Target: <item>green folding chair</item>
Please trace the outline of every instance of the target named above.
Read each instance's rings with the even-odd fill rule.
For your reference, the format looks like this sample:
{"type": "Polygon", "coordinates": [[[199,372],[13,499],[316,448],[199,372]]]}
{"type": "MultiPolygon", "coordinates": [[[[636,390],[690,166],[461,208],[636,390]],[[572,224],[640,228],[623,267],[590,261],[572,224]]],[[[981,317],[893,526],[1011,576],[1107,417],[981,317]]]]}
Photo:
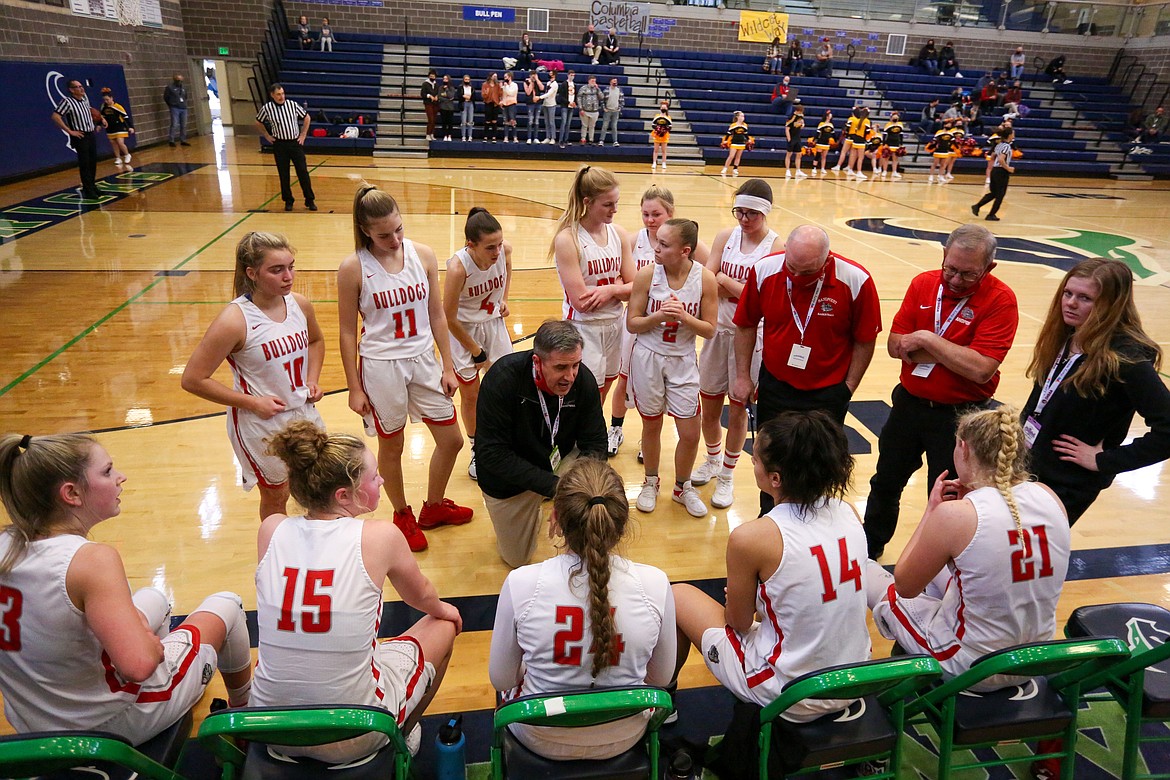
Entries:
{"type": "Polygon", "coordinates": [[[607,779],[614,780],[657,779],[659,775],[659,729],[674,708],[668,691],[654,687],[629,687],[567,692],[563,694],[523,697],[500,705],[495,712],[491,753],[492,780],[510,777],[531,780],[538,778],[554,778],[561,780],[607,779]],[[531,752],[513,736],[508,728],[513,722],[538,726],[583,727],[598,725],[631,716],[648,709],[653,709],[643,743],[612,759],[560,761],[548,759],[531,752]]]}
{"type": "Polygon", "coordinates": [[[1102,687],[1103,693],[1085,694],[1085,700],[1112,698],[1125,710],[1125,731],[1121,780],[1135,780],[1139,778],[1170,778],[1170,774],[1138,774],[1140,744],[1170,742],[1170,737],[1142,736],[1142,726],[1148,723],[1162,723],[1170,720],[1170,641],[1170,611],[1156,605],[1140,603],[1120,603],[1079,607],[1075,609],[1064,628],[1068,637],[1099,636],[1114,636],[1126,642],[1130,649],[1130,658],[1082,680],[1082,689],[1090,692],[1102,687]]]}
{"type": "Polygon", "coordinates": [[[900,766],[901,754],[900,746],[906,698],[942,677],[942,669],[932,657],[919,655],[875,660],[854,664],[830,667],[793,679],[783,687],[780,697],[760,712],[761,728],[759,738],[760,780],[786,775],[811,774],[826,768],[872,761],[889,760],[888,770],[873,777],[894,778],[900,766]],[[783,720],[780,716],[795,705],[810,699],[857,699],[845,710],[802,723],[783,720]]]}
{"type": "Polygon", "coordinates": [[[269,780],[276,777],[285,780],[371,780],[392,777],[396,780],[407,780],[411,760],[410,753],[393,716],[384,709],[373,707],[257,707],[223,710],[208,716],[198,731],[199,742],[221,762],[223,780],[269,780]],[[274,745],[303,747],[328,744],[364,735],[376,731],[389,737],[389,744],[368,758],[340,766],[329,765],[312,759],[292,758],[273,753],[267,746],[274,745]],[[247,742],[242,750],[237,741],[247,742]]]}
{"type": "Polygon", "coordinates": [[[1014,646],[980,657],[967,672],[926,691],[907,703],[908,724],[929,723],[939,735],[938,780],[948,780],[957,770],[979,768],[1050,758],[1062,759],[1062,780],[1072,780],[1077,730],[1077,714],[1083,691],[1082,678],[1118,663],[1129,656],[1126,646],[1117,639],[1099,638],[1078,640],[1060,640],[1014,646]],[[1003,758],[960,765],[954,763],[954,750],[989,747],[1005,743],[1031,742],[1049,739],[1063,739],[1060,751],[1003,758]],[[978,694],[970,689],[994,675],[1010,675],[1026,678],[1025,683],[978,694]]]}
{"type": "Polygon", "coordinates": [[[182,776],[174,772],[194,722],[190,712],[170,727],[136,748],[120,736],[104,732],[86,731],[39,732],[0,737],[0,777],[7,778],[39,777],[52,780],[93,779],[96,769],[113,780],[128,780],[136,776],[153,780],[182,780],[182,776]]]}

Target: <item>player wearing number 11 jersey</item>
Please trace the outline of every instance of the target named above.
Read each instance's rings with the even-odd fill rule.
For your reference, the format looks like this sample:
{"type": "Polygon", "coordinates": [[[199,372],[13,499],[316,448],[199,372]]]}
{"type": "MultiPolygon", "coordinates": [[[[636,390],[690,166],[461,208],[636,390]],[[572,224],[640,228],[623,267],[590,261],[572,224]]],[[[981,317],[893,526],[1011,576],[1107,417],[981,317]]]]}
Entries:
{"type": "Polygon", "coordinates": [[[444,496],[453,465],[463,443],[451,397],[457,386],[438,280],[438,263],[431,248],[405,238],[403,220],[395,200],[388,194],[364,183],[355,194],[353,217],[356,252],[343,261],[338,272],[338,301],[341,355],[349,389],[349,407],[364,418],[367,435],[378,437],[378,467],[394,512],[394,520],[415,552],[428,547],[422,528],[463,524],[471,520],[472,510],[455,504],[444,496]],[[404,442],[403,431],[408,418],[426,423],[436,443],[430,462],[427,496],[417,520],[406,498],[401,464],[404,442]],[[361,338],[358,342],[358,315],[361,319],[361,338]]]}
{"type": "Polygon", "coordinates": [[[309,300],[291,291],[295,277],[293,252],[284,236],[251,231],[237,245],[234,290],[237,297],[216,318],[189,359],[182,377],[182,387],[196,396],[228,407],[227,426],[246,492],[258,485],[260,490],[260,519],[286,510],[288,494],[286,470],[280,460],[265,453],[265,439],[295,419],[305,418],[324,426],[313,404],[323,396],[318,384],[324,357],[324,338],[309,300]],[[233,371],[233,388],[229,388],[212,377],[225,360],[233,371]]]}

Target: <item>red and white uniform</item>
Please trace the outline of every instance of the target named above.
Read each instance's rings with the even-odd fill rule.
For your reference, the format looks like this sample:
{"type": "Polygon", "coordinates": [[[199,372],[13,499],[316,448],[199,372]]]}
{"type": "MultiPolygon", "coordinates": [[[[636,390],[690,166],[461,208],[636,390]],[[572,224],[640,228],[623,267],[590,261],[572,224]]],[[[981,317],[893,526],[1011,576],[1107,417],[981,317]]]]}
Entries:
{"type": "MultiPolygon", "coordinates": [[[[933,655],[949,677],[965,672],[978,657],[1012,645],[1049,640],[1054,636],[1056,607],[1067,572],[1070,553],[1070,528],[1060,504],[1041,486],[1027,481],[1011,488],[1026,537],[1021,547],[1016,525],[1005,500],[994,487],[979,488],[964,497],[976,507],[978,527],[971,542],[917,598],[899,598],[891,580],[886,592],[888,599],[874,606],[875,623],[882,635],[895,640],[910,653],[923,652],[933,655]]],[[[981,683],[980,690],[990,690],[1016,683],[1016,677],[998,676],[981,683]]]]}
{"type": "MultiPolygon", "coordinates": [[[[650,331],[636,335],[629,376],[631,393],[640,415],[650,417],[661,415],[664,410],[676,417],[689,418],[698,413],[699,372],[695,349],[696,334],[693,329],[681,322],[658,323],[650,331]]],[[[688,274],[679,290],[671,289],[665,267],[655,264],[647,301],[646,315],[654,314],[672,297],[682,303],[689,314],[699,318],[702,298],[703,266],[693,261],[688,274]]]]}
{"type": "Polygon", "coordinates": [[[266,421],[249,411],[232,406],[227,413],[228,434],[241,467],[244,489],[251,490],[257,483],[269,488],[287,482],[287,468],[279,458],[267,454],[264,440],[296,419],[307,418],[323,429],[324,424],[314,406],[308,403],[309,392],[308,383],[309,340],[307,318],[292,294],[284,296],[285,316],[281,323],[273,320],[256,306],[247,294],[231,301],[245,315],[245,346],[227,357],[236,391],[253,396],[274,396],[285,403],[284,410],[266,421]]]}
{"type": "MultiPolygon", "coordinates": [[[[174,723],[199,700],[218,660],[214,647],[201,644],[198,630],[188,625],[163,638],[164,660],[147,680],[136,684],[120,678],[83,614],[68,597],[64,580],[75,553],[90,541],[78,535],[60,535],[33,541],[12,571],[0,576],[0,687],[7,719],[18,733],[75,729],[113,732],[138,745],[174,723]]],[[[0,534],[0,558],[9,550],[11,534],[0,534]]]]}
{"type": "MultiPolygon", "coordinates": [[[[703,655],[710,671],[741,700],[766,706],[779,697],[783,685],[797,677],[829,666],[861,662],[869,659],[871,648],[866,619],[866,593],[862,577],[868,549],[863,528],[849,504],[833,499],[817,507],[811,517],[803,517],[794,504],[779,504],[767,514],[782,534],[784,548],[781,563],[767,581],[757,586],[756,611],[762,620],[743,636],[729,627],[707,629],[702,638],[703,655]]],[[[808,700],[787,711],[782,717],[797,722],[805,722],[848,706],[845,700],[808,700]]]]}
{"type": "MultiPolygon", "coordinates": [[[[563,304],[563,318],[574,323],[584,340],[582,362],[592,371],[600,387],[618,376],[620,366],[624,308],[621,300],[613,299],[597,309],[589,312],[582,312],[573,308],[566,294],[563,304]]],[[[605,224],[607,242],[599,245],[584,227],[578,226],[576,237],[580,259],[581,274],[586,288],[623,283],[621,270],[622,258],[622,247],[620,235],[613,224],[605,224]]]]}
{"type": "MultiPolygon", "coordinates": [[[[636,268],[635,272],[650,264],[655,262],[654,243],[650,238],[648,228],[642,228],[637,234],[633,248],[633,256],[636,268]]],[[[622,332],[622,349],[619,373],[623,376],[628,377],[629,373],[630,358],[634,343],[635,335],[623,327],[622,332]]]]}
{"type": "MultiPolygon", "coordinates": [[[[466,278],[459,297],[457,316],[459,322],[473,339],[487,352],[489,362],[493,362],[513,350],[500,308],[503,302],[507,281],[507,270],[505,250],[502,245],[494,263],[486,269],[480,269],[466,249],[460,249],[455,254],[465,271],[466,278]]],[[[471,353],[455,338],[451,335],[452,358],[455,369],[460,379],[465,382],[472,382],[478,374],[478,366],[472,359],[471,353]]]]}
{"type": "Polygon", "coordinates": [[[403,239],[403,269],[391,275],[367,249],[357,251],[363,277],[358,305],[362,320],[362,336],[358,346],[362,387],[373,411],[365,417],[366,433],[384,438],[395,435],[405,426],[408,416],[415,421],[446,425],[455,423],[454,405],[441,389],[442,368],[435,356],[429,309],[430,287],[426,271],[411,239],[403,239]]]}
{"type": "Polygon", "coordinates": [[[755,327],[763,320],[763,365],[773,377],[799,390],[814,390],[844,383],[851,362],[853,344],[873,342],[881,330],[880,304],[872,277],[862,266],[832,252],[820,276],[791,276],[785,266],[785,252],[780,252],[763,258],[751,269],[733,321],[738,327],[755,327]],[[802,344],[810,349],[804,368],[793,367],[790,363],[793,344],[802,344]],[[792,311],[803,321],[811,310],[803,340],[792,311]],[[820,291],[816,301],[811,300],[819,282],[820,291]],[[793,283],[791,300],[787,288],[789,279],[793,283]]]}
{"type": "MultiPolygon", "coordinates": [[[[580,558],[568,552],[537,564],[523,566],[509,573],[500,592],[491,643],[490,674],[497,686],[505,680],[510,684],[522,668],[522,683],[507,693],[506,698],[600,687],[668,684],[672,676],[677,642],[673,598],[667,577],[662,570],[610,555],[611,577],[607,588],[616,626],[618,657],[615,664],[604,669],[596,679],[592,676],[592,634],[589,622],[588,579],[580,558]]],[[[629,719],[587,728],[512,726],[513,733],[530,749],[549,758],[605,758],[620,754],[641,739],[645,729],[645,717],[635,716],[629,719]]]]}
{"type": "MultiPolygon", "coordinates": [[[[719,302],[716,333],[714,338],[705,342],[699,365],[702,394],[715,397],[726,395],[736,372],[734,337],[736,326],[733,319],[740,298],[721,298],[719,302]]],[[[745,253],[742,249],[743,234],[741,227],[737,226],[732,231],[724,247],[720,263],[720,271],[737,282],[746,283],[751,269],[772,249],[773,243],[778,237],[775,231],[769,230],[766,236],[751,250],[745,253]]],[[[752,359],[751,374],[753,381],[757,383],[761,359],[763,326],[760,326],[752,359]]]]}
{"type": "MultiPolygon", "coordinates": [[[[255,670],[250,702],[253,706],[290,706],[332,704],[375,706],[388,710],[401,725],[421,699],[434,676],[434,667],[424,659],[418,642],[409,636],[381,642],[376,641],[383,606],[382,583],[373,582],[363,563],[361,538],[364,521],[358,519],[316,520],[300,516],[287,518],[276,529],[255,573],[260,655],[255,670]]],[[[333,762],[352,760],[372,752],[387,742],[383,735],[373,734],[317,748],[280,749],[287,754],[306,755],[333,762]]]]}

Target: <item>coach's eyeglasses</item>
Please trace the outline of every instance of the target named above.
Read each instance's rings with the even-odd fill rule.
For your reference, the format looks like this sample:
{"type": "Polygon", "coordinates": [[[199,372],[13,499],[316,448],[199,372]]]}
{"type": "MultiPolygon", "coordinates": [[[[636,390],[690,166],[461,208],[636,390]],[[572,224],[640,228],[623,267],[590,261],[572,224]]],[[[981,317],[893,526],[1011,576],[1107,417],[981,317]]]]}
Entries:
{"type": "Polygon", "coordinates": [[[946,278],[953,278],[958,277],[962,282],[972,283],[979,280],[987,271],[975,272],[963,272],[944,264],[942,266],[942,275],[946,278]]]}
{"type": "Polygon", "coordinates": [[[736,220],[753,219],[762,215],[761,211],[739,207],[734,207],[731,212],[736,220]]]}

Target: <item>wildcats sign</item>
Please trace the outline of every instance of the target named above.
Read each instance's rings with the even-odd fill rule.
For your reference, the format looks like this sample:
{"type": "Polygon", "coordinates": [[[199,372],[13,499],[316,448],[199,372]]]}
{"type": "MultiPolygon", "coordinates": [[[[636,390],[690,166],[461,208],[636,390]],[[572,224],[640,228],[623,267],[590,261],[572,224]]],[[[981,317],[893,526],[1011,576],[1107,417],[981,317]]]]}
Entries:
{"type": "Polygon", "coordinates": [[[780,13],[749,11],[740,11],[738,40],[744,41],[770,43],[774,38],[778,38],[782,42],[787,41],[789,19],[788,14],[780,13]]]}

